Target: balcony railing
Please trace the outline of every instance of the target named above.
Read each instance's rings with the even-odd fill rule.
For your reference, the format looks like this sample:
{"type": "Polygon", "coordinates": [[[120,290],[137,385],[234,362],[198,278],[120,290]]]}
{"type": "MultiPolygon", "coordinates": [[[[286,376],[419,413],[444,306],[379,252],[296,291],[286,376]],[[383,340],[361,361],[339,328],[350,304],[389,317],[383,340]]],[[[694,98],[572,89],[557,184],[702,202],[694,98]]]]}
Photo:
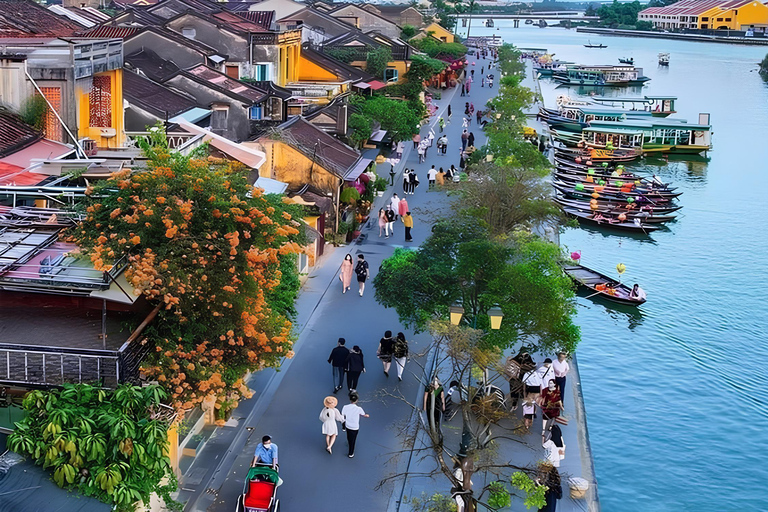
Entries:
{"type": "MultiPolygon", "coordinates": [[[[198,135],[186,132],[169,132],[167,135],[168,144],[170,149],[179,149],[191,140],[199,137],[198,135]]],[[[150,132],[146,131],[127,131],[126,133],[130,145],[135,147],[138,138],[142,137],[146,137],[150,135],[150,132]]]]}
{"type": "Polygon", "coordinates": [[[107,388],[114,388],[119,384],[125,382],[137,383],[139,379],[139,365],[150,349],[150,345],[139,340],[125,343],[118,351],[29,346],[25,345],[0,344],[0,383],[46,387],[61,386],[67,383],[88,383],[107,388]]]}

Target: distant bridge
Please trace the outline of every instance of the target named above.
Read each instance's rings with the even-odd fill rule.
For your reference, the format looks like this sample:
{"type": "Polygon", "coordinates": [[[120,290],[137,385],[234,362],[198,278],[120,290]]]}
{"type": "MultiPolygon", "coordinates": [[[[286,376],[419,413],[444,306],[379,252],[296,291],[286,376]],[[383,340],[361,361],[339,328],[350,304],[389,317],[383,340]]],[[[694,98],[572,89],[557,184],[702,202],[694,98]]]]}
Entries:
{"type": "Polygon", "coordinates": [[[558,12],[555,11],[551,12],[530,13],[522,14],[490,13],[466,15],[457,15],[458,18],[465,18],[470,17],[473,19],[495,19],[540,20],[559,20],[582,21],[594,21],[599,20],[599,16],[585,16],[577,12],[558,12]]]}

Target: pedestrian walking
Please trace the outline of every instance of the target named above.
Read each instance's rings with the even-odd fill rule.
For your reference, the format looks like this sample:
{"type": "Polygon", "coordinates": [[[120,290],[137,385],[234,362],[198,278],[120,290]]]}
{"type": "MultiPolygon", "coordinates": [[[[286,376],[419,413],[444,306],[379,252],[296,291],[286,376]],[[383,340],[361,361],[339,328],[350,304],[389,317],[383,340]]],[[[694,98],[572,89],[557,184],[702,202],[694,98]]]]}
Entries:
{"type": "Polygon", "coordinates": [[[399,212],[398,212],[401,217],[403,217],[409,209],[409,207],[406,199],[402,198],[399,203],[399,212]]]}
{"type": "Polygon", "coordinates": [[[542,365],[539,369],[540,377],[542,384],[542,392],[548,385],[549,380],[555,378],[555,373],[552,367],[552,361],[550,358],[546,358],[542,365]]]}
{"type": "Polygon", "coordinates": [[[403,192],[405,196],[409,193],[410,185],[410,170],[407,168],[404,169],[403,178],[403,192]]]}
{"type": "Polygon", "coordinates": [[[482,119],[483,113],[483,111],[482,110],[478,109],[476,113],[476,122],[479,127],[482,119]]]}
{"type": "Polygon", "coordinates": [[[397,220],[397,216],[399,211],[399,203],[400,199],[396,193],[394,193],[390,200],[390,205],[392,206],[392,210],[395,214],[395,220],[397,220]]]}
{"type": "Polygon", "coordinates": [[[475,138],[473,132],[469,132],[468,139],[468,146],[474,146],[475,138]]]}
{"type": "Polygon", "coordinates": [[[347,357],[346,365],[347,377],[347,384],[350,392],[356,392],[360,375],[365,372],[364,356],[360,347],[355,344],[347,357]]]}
{"type": "Polygon", "coordinates": [[[465,129],[461,135],[462,151],[467,147],[469,136],[468,130],[465,129]]]}
{"type": "Polygon", "coordinates": [[[545,449],[547,461],[556,468],[560,468],[560,463],[565,457],[565,445],[562,437],[562,433],[558,425],[553,425],[551,431],[542,436],[542,447],[545,449]]]}
{"type": "Polygon", "coordinates": [[[445,172],[442,167],[441,167],[438,172],[436,178],[436,182],[439,187],[442,187],[445,183],[445,172]]]}
{"type": "Polygon", "coordinates": [[[471,115],[470,115],[466,117],[466,124],[468,128],[471,125],[472,117],[471,115]]]}
{"type": "Polygon", "coordinates": [[[421,141],[421,137],[419,133],[415,134],[414,134],[412,138],[413,144],[413,149],[417,149],[418,146],[421,141]]]}
{"type": "Polygon", "coordinates": [[[485,66],[481,67],[481,73],[479,74],[484,75],[484,67],[485,66]]]}
{"type": "Polygon", "coordinates": [[[564,405],[564,400],[566,380],[568,374],[570,370],[569,364],[566,360],[567,355],[563,352],[557,354],[557,360],[552,363],[552,367],[554,371],[555,379],[556,384],[561,393],[561,401],[564,405]]]}
{"type": "Polygon", "coordinates": [[[466,95],[466,88],[464,83],[462,83],[461,88],[461,92],[460,96],[462,96],[462,97],[466,95]]]}
{"type": "Polygon", "coordinates": [[[252,467],[258,464],[265,464],[270,465],[274,468],[279,464],[278,459],[278,446],[272,442],[271,436],[267,435],[262,437],[262,442],[257,445],[251,465],[252,467]]]}
{"type": "Polygon", "coordinates": [[[534,365],[532,368],[525,373],[522,380],[525,387],[526,399],[530,400],[534,400],[538,398],[541,392],[541,381],[540,374],[534,365]]]}
{"type": "Polygon", "coordinates": [[[436,179],[437,171],[434,164],[428,171],[427,173],[428,183],[428,190],[434,188],[436,179]]]}
{"type": "Polygon", "coordinates": [[[359,421],[360,417],[370,418],[369,416],[357,403],[359,397],[357,393],[349,393],[350,404],[345,405],[342,409],[341,414],[344,419],[343,425],[346,430],[349,448],[348,457],[354,458],[356,440],[359,432],[359,421]]]}
{"type": "Polygon", "coordinates": [[[394,234],[394,224],[396,216],[392,208],[391,204],[388,204],[385,213],[387,222],[385,228],[385,238],[389,238],[390,236],[394,234]]]}
{"type": "Polygon", "coordinates": [[[545,506],[539,509],[539,512],[556,512],[557,501],[561,499],[563,495],[560,475],[557,468],[546,462],[539,465],[539,471],[540,475],[536,480],[539,485],[546,486],[545,498],[546,502],[545,506]]]}
{"type": "Polygon", "coordinates": [[[470,73],[473,78],[475,70],[473,68],[470,72],[470,73]]]}
{"type": "Polygon", "coordinates": [[[466,96],[469,96],[470,94],[470,92],[472,80],[469,80],[466,84],[466,96]]]}
{"type": "Polygon", "coordinates": [[[418,159],[419,164],[423,163],[425,158],[425,147],[420,144],[417,149],[418,159]]]}
{"type": "Polygon", "coordinates": [[[471,101],[469,104],[469,111],[470,117],[473,113],[474,115],[475,109],[474,105],[471,101]]]}
{"type": "Polygon", "coordinates": [[[435,136],[434,130],[431,130],[430,128],[430,130],[427,137],[428,145],[428,147],[432,147],[435,136]]]}
{"type": "Polygon", "coordinates": [[[349,351],[345,346],[345,338],[339,338],[336,346],[332,351],[328,359],[328,363],[332,365],[334,388],[334,394],[338,392],[343,387],[343,383],[346,361],[349,351]]]}
{"type": "Polygon", "coordinates": [[[388,377],[393,353],[394,341],[391,331],[387,330],[381,339],[377,351],[377,357],[382,361],[384,374],[388,377]]]}
{"type": "Polygon", "coordinates": [[[414,169],[410,174],[410,193],[412,196],[415,192],[415,190],[420,182],[416,173],[414,169]]]}
{"type": "Polygon", "coordinates": [[[550,379],[546,388],[542,391],[540,400],[542,411],[542,435],[545,435],[551,428],[554,423],[555,419],[559,417],[563,409],[563,405],[561,400],[561,396],[554,379],[550,379]]]}
{"type": "Polygon", "coordinates": [[[413,227],[413,218],[408,210],[403,218],[402,218],[405,229],[405,242],[411,242],[412,238],[411,231],[413,227]]]}
{"type": "Polygon", "coordinates": [[[450,104],[449,104],[447,108],[447,114],[449,119],[449,121],[452,115],[452,108],[450,104]]]}
{"type": "Polygon", "coordinates": [[[465,115],[469,115],[470,113],[470,106],[469,102],[465,102],[465,106],[464,113],[465,115]]]}
{"type": "Polygon", "coordinates": [[[384,209],[380,208],[378,215],[379,235],[380,238],[382,235],[382,231],[384,231],[386,235],[387,233],[387,228],[386,230],[387,220],[386,213],[384,209]]]}
{"type": "Polygon", "coordinates": [[[403,332],[399,332],[394,343],[393,353],[395,360],[398,380],[402,382],[402,376],[409,353],[408,343],[403,332]]]}
{"type": "Polygon", "coordinates": [[[369,270],[369,265],[365,258],[363,254],[359,254],[357,263],[355,269],[356,274],[359,287],[359,294],[361,298],[363,295],[365,286],[365,282],[368,278],[370,273],[369,270]]]}
{"type": "Polygon", "coordinates": [[[523,415],[524,425],[527,432],[529,432],[532,425],[533,421],[536,416],[535,412],[536,408],[536,402],[531,399],[525,399],[523,402],[523,415]]]}
{"type": "Polygon", "coordinates": [[[353,263],[352,259],[351,254],[347,254],[344,259],[342,263],[340,272],[339,277],[342,283],[342,293],[346,293],[350,288],[353,271],[353,263]]]}
{"type": "Polygon", "coordinates": [[[440,132],[441,134],[444,130],[445,124],[443,117],[439,117],[438,123],[440,132]]]}
{"type": "Polygon", "coordinates": [[[339,401],[333,396],[327,396],[324,400],[324,407],[321,411],[319,418],[322,423],[322,433],[326,438],[326,451],[330,454],[332,454],[332,447],[336,440],[338,433],[338,428],[337,421],[343,422],[344,418],[336,407],[339,401]]]}
{"type": "Polygon", "coordinates": [[[433,426],[435,430],[439,431],[440,420],[445,411],[445,395],[443,387],[437,377],[434,377],[430,383],[426,386],[423,399],[423,409],[427,415],[427,422],[431,430],[433,426]]]}
{"type": "Polygon", "coordinates": [[[438,140],[438,148],[440,152],[444,155],[445,155],[447,151],[448,139],[447,135],[442,135],[438,140]]]}
{"type": "Polygon", "coordinates": [[[465,170],[466,165],[466,161],[468,157],[468,154],[464,151],[463,150],[460,154],[460,161],[459,165],[463,172],[464,168],[465,170]]]}

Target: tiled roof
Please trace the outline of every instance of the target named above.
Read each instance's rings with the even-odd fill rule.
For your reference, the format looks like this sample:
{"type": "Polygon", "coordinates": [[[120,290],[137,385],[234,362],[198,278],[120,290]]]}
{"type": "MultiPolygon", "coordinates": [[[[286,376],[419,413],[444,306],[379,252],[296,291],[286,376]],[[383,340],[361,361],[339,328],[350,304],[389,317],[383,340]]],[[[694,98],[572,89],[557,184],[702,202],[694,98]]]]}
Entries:
{"type": "Polygon", "coordinates": [[[36,185],[49,177],[45,175],[26,171],[25,172],[24,168],[10,164],[0,162],[0,186],[9,186],[7,185],[17,186],[36,185]]]}
{"type": "Polygon", "coordinates": [[[162,82],[179,72],[180,68],[170,61],[165,60],[159,56],[153,51],[147,48],[142,49],[124,57],[124,61],[132,68],[141,70],[148,77],[158,82],[162,82]]]}
{"type": "Polygon", "coordinates": [[[220,12],[221,13],[212,14],[212,17],[227,28],[230,28],[238,30],[242,32],[264,32],[269,30],[260,25],[250,21],[240,15],[243,13],[220,12]]]}
{"type": "Polygon", "coordinates": [[[98,26],[91,29],[79,32],[77,35],[82,37],[95,38],[117,38],[124,39],[133,35],[144,29],[141,27],[120,27],[105,25],[103,26],[98,26]]]}
{"type": "Polygon", "coordinates": [[[723,10],[737,9],[754,1],[754,0],[683,0],[664,7],[654,7],[645,9],[639,14],[648,15],[685,16],[698,16],[714,8],[718,8],[723,10]]]}
{"type": "Polygon", "coordinates": [[[283,133],[282,141],[300,151],[311,158],[314,157],[320,165],[344,179],[354,167],[360,158],[359,153],[336,138],[320,129],[300,116],[296,116],[277,128],[283,133]]]}
{"type": "Polygon", "coordinates": [[[218,89],[222,92],[231,96],[234,95],[242,99],[252,103],[260,103],[268,96],[267,92],[239,81],[228,76],[204,65],[199,65],[182,73],[190,75],[199,79],[218,89]]]}
{"type": "Polygon", "coordinates": [[[291,21],[301,20],[305,26],[321,28],[327,37],[335,37],[353,31],[357,31],[356,27],[348,23],[314,7],[307,7],[277,21],[283,23],[291,21]]]}
{"type": "Polygon", "coordinates": [[[245,11],[243,12],[237,12],[236,14],[241,17],[255,24],[260,26],[266,30],[269,30],[274,19],[275,15],[275,11],[245,11]]]}
{"type": "Polygon", "coordinates": [[[0,0],[0,37],[49,36],[70,36],[82,28],[78,25],[66,19],[55,14],[32,0],[0,0]]]}
{"type": "Polygon", "coordinates": [[[161,117],[172,117],[197,106],[194,100],[181,95],[147,78],[141,76],[126,69],[123,76],[123,92],[127,100],[161,117]]]}
{"type": "Polygon", "coordinates": [[[22,121],[20,117],[7,111],[0,111],[0,157],[4,157],[20,150],[28,146],[41,139],[42,135],[33,128],[22,121]]]}
{"type": "Polygon", "coordinates": [[[268,92],[270,96],[274,96],[280,98],[284,100],[291,98],[294,94],[288,89],[284,88],[277,85],[271,81],[254,81],[256,87],[260,89],[268,92]]]}

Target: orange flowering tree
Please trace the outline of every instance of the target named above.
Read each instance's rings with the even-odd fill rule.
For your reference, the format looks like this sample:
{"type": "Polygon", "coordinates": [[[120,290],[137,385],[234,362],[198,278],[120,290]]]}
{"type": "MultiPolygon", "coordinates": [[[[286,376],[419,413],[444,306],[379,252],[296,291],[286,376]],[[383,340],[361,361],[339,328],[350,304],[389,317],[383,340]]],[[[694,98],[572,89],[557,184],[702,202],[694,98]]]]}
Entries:
{"type": "MultiPolygon", "coordinates": [[[[279,365],[283,357],[292,357],[292,331],[285,304],[286,282],[281,283],[283,272],[295,274],[294,257],[302,249],[303,231],[295,218],[300,214],[296,206],[285,204],[280,196],[266,194],[250,185],[243,167],[208,157],[192,158],[169,152],[164,144],[144,147],[150,162],[143,172],[120,171],[87,192],[86,217],[73,238],[98,269],[105,269],[125,254],[128,258],[127,278],[138,295],[143,295],[150,303],[162,305],[159,315],[144,332],[156,346],[143,364],[144,373],[167,388],[176,409],[183,410],[213,399],[217,409],[228,409],[249,393],[243,381],[246,372],[279,365]],[[282,304],[272,309],[269,298],[280,295],[282,304]]],[[[298,292],[298,280],[290,279],[291,293],[298,292]]]]}

